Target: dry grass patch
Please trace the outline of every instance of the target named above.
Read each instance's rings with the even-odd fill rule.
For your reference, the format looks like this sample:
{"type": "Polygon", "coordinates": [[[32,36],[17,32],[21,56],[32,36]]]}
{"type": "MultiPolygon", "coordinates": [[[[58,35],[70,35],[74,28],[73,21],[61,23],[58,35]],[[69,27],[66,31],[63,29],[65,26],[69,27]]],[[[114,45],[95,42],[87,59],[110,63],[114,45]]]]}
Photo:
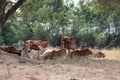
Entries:
{"type": "Polygon", "coordinates": [[[110,59],[120,58],[120,49],[105,50],[105,49],[101,51],[105,54],[105,58],[110,59]]]}
{"type": "Polygon", "coordinates": [[[54,50],[58,50],[60,48],[50,46],[48,47],[47,48],[47,49],[54,50]]]}
{"type": "Polygon", "coordinates": [[[10,70],[10,68],[4,66],[0,66],[0,80],[2,80],[7,79],[11,77],[10,70]]]}
{"type": "Polygon", "coordinates": [[[30,61],[28,60],[24,63],[20,63],[18,57],[13,55],[1,54],[0,57],[1,62],[0,63],[0,80],[119,80],[120,78],[120,68],[119,70],[120,63],[120,59],[119,61],[120,55],[120,50],[118,49],[115,49],[111,50],[102,50],[102,52],[107,56],[104,58],[91,58],[93,59],[86,57],[73,57],[72,59],[70,58],[60,57],[60,58],[49,60],[51,59],[46,60],[42,60],[30,61]],[[111,59],[109,58],[114,58],[117,60],[111,59]],[[105,59],[108,58],[110,59],[105,59]],[[38,62],[40,63],[37,63],[38,62]]]}

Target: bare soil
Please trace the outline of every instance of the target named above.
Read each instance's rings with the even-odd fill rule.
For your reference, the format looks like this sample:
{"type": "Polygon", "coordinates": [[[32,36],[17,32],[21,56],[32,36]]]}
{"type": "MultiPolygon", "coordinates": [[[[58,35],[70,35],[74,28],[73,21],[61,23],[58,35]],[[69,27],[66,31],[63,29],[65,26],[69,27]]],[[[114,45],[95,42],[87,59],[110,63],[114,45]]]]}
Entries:
{"type": "Polygon", "coordinates": [[[0,80],[120,80],[120,59],[118,58],[111,59],[107,58],[96,58],[88,58],[84,57],[71,59],[62,57],[62,58],[55,59],[51,60],[27,60],[26,62],[22,62],[20,57],[16,55],[4,52],[1,52],[0,57],[0,80]]]}

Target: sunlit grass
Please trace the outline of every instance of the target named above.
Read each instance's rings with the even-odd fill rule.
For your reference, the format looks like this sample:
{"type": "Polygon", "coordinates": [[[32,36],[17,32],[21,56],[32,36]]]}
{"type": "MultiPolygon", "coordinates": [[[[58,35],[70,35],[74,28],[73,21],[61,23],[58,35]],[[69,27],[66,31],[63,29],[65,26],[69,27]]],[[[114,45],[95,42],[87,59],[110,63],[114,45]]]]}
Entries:
{"type": "Polygon", "coordinates": [[[47,49],[53,50],[57,50],[57,48],[56,47],[48,46],[47,49]]]}
{"type": "MultiPolygon", "coordinates": [[[[119,61],[113,60],[116,59],[120,59],[120,49],[116,49],[108,50],[102,49],[104,50],[100,50],[105,54],[106,57],[103,59],[97,59],[99,58],[92,59],[88,57],[81,57],[73,56],[73,58],[72,58],[65,56],[57,58],[50,60],[52,59],[45,60],[41,60],[37,61],[40,63],[31,62],[27,61],[26,63],[18,63],[18,61],[16,57],[15,56],[5,57],[3,56],[10,56],[8,55],[1,55],[1,59],[4,59],[4,64],[3,62],[0,66],[0,80],[79,80],[84,80],[84,78],[87,77],[85,80],[109,80],[108,78],[104,78],[110,76],[112,75],[110,74],[116,75],[118,77],[120,75],[118,67],[120,66],[120,61],[118,60],[119,61]],[[86,79],[90,77],[92,76],[92,78],[90,79],[86,79]],[[9,64],[11,65],[6,65],[9,64]],[[106,77],[101,77],[104,76],[106,77]],[[112,57],[113,59],[111,59],[112,57]],[[2,65],[3,64],[5,65],[2,65]],[[107,71],[109,72],[106,72],[107,71]]],[[[48,47],[48,49],[54,50],[58,49],[53,47],[48,47]]],[[[111,80],[113,79],[112,77],[111,80]]]]}
{"type": "Polygon", "coordinates": [[[102,51],[105,55],[105,58],[120,58],[120,48],[115,49],[117,48],[115,48],[111,50],[107,50],[103,49],[102,51]]]}

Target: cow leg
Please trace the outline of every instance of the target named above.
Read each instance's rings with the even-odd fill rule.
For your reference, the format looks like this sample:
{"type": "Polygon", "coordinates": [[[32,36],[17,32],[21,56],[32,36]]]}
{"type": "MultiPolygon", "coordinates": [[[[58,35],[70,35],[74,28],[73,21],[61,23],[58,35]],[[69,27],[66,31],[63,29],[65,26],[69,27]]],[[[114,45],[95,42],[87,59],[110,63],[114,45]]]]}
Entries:
{"type": "Polygon", "coordinates": [[[70,48],[68,46],[68,52],[70,52],[70,48]]]}
{"type": "Polygon", "coordinates": [[[20,62],[23,62],[21,63],[26,62],[26,55],[27,53],[23,50],[21,53],[20,62]]]}
{"type": "Polygon", "coordinates": [[[41,53],[37,52],[37,60],[40,60],[40,54],[41,53]]]}
{"type": "Polygon", "coordinates": [[[27,53],[24,51],[21,52],[21,57],[24,58],[25,58],[27,53]]]}
{"type": "Polygon", "coordinates": [[[33,54],[32,56],[29,52],[27,55],[28,58],[33,59],[33,54]]]}

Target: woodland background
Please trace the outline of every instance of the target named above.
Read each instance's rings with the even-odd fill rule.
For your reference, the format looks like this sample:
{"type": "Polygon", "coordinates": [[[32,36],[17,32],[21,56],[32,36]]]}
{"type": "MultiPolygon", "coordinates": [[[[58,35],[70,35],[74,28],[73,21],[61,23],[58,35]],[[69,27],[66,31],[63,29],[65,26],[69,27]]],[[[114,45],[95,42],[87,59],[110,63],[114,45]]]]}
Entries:
{"type": "Polygon", "coordinates": [[[8,0],[1,0],[0,3],[0,45],[3,46],[7,46],[12,45],[18,48],[23,46],[24,42],[29,39],[39,39],[45,41],[45,40],[49,41],[50,46],[57,47],[55,46],[60,46],[61,42],[60,44],[61,37],[66,36],[71,36],[75,38],[77,46],[78,47],[82,45],[86,45],[93,48],[99,48],[99,49],[103,48],[110,49],[115,48],[119,48],[120,46],[120,1],[118,0],[95,0],[89,1],[83,0],[79,0],[79,3],[75,6],[73,0],[65,0],[67,1],[61,0],[18,0],[14,1],[8,0]]]}

